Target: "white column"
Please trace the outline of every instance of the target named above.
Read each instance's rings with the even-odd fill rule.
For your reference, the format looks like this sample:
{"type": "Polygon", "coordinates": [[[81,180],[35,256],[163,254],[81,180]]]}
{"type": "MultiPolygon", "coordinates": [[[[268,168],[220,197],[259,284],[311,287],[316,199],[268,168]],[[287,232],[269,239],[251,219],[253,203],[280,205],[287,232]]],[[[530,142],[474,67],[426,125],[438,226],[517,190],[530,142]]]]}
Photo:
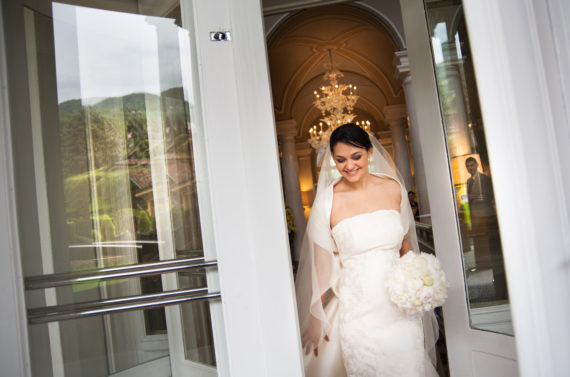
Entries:
{"type": "Polygon", "coordinates": [[[430,214],[430,209],[426,178],[421,144],[421,140],[419,136],[419,129],[420,125],[417,116],[414,99],[412,92],[412,78],[408,58],[408,52],[405,50],[395,52],[394,60],[395,70],[395,76],[401,80],[403,84],[406,102],[406,107],[409,120],[409,129],[410,143],[412,151],[412,156],[414,167],[414,178],[415,188],[419,205],[420,221],[428,222],[430,214]]]}
{"type": "Polygon", "coordinates": [[[406,115],[406,105],[392,105],[390,106],[385,106],[383,110],[386,122],[389,124],[392,135],[392,141],[394,160],[397,168],[403,177],[406,189],[406,190],[410,190],[413,185],[408,145],[406,138],[406,132],[405,123],[406,115]]]}
{"type": "Polygon", "coordinates": [[[308,220],[308,218],[314,197],[314,185],[311,159],[313,148],[306,142],[296,144],[296,149],[298,158],[300,186],[302,202],[304,210],[305,220],[308,220]]]}
{"type": "Polygon", "coordinates": [[[293,259],[298,262],[299,258],[301,245],[306,225],[300,187],[298,162],[296,148],[295,137],[297,133],[297,124],[295,120],[291,119],[277,122],[277,128],[278,138],[281,154],[281,165],[285,199],[286,204],[291,208],[295,222],[295,234],[293,250],[293,259]]]}
{"type": "Polygon", "coordinates": [[[472,153],[472,147],[470,141],[470,132],[468,124],[467,112],[464,101],[464,96],[459,67],[462,62],[457,53],[457,48],[454,40],[442,44],[442,49],[444,60],[442,63],[437,64],[439,89],[450,93],[445,97],[450,98],[449,103],[442,104],[442,111],[444,118],[447,138],[452,141],[448,143],[449,152],[451,157],[459,156],[472,153]]]}

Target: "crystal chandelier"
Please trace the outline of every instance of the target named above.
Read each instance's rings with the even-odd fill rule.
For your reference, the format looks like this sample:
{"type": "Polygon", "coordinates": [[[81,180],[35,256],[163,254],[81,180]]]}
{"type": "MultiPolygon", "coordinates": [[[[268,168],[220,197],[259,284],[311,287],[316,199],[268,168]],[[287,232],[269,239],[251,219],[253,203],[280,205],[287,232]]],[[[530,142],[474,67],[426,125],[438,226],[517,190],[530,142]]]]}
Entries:
{"type": "MultiPolygon", "coordinates": [[[[314,92],[315,97],[314,106],[321,111],[322,117],[319,121],[319,125],[314,125],[309,131],[310,135],[308,141],[313,148],[318,151],[327,145],[329,141],[330,135],[336,128],[344,124],[352,122],[356,116],[352,112],[359,97],[356,93],[357,87],[350,84],[341,84],[337,81],[344,75],[338,70],[334,69],[331,50],[329,50],[329,54],[331,69],[323,77],[325,82],[330,84],[320,87],[320,94],[316,89],[314,92]]],[[[357,122],[363,129],[368,130],[370,126],[370,121],[357,122]]]]}

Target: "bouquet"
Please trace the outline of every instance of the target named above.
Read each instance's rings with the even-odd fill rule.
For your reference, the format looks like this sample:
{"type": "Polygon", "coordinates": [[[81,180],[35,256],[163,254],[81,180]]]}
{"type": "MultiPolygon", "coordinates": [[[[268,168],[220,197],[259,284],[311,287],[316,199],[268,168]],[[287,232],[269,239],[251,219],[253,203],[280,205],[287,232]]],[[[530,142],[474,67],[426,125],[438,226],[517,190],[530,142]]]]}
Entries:
{"type": "Polygon", "coordinates": [[[391,301],[397,305],[409,318],[418,318],[426,312],[432,310],[436,307],[442,305],[447,297],[447,289],[449,285],[438,261],[434,255],[423,253],[408,252],[403,257],[399,258],[393,270],[388,277],[386,284],[391,301]]]}

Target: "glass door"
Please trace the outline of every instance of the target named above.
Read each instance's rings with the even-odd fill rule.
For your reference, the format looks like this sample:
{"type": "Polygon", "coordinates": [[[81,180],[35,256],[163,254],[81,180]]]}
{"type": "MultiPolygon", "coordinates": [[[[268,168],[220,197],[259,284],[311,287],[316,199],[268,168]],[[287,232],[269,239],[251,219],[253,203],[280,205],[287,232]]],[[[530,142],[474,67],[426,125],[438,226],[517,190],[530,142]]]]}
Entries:
{"type": "Polygon", "coordinates": [[[478,58],[473,55],[460,1],[419,1],[402,2],[402,12],[412,73],[417,116],[421,121],[419,131],[429,196],[435,249],[450,282],[449,297],[443,306],[444,328],[450,376],[493,377],[518,375],[517,351],[511,317],[511,299],[505,269],[503,254],[504,238],[510,235],[499,220],[505,215],[498,210],[503,204],[494,194],[497,187],[504,189],[493,169],[498,160],[491,160],[493,149],[489,135],[492,130],[483,120],[480,100],[490,93],[477,92],[477,73],[472,62],[478,58]]]}
{"type": "Polygon", "coordinates": [[[440,105],[447,142],[447,149],[455,195],[455,205],[461,238],[463,268],[471,328],[510,335],[514,335],[511,318],[509,300],[492,179],[492,170],[487,151],[485,132],[476,85],[476,80],[466,26],[460,0],[426,2],[426,10],[428,25],[431,35],[431,41],[440,105]]]}
{"type": "Polygon", "coordinates": [[[25,46],[21,83],[26,83],[29,108],[13,109],[29,113],[29,122],[14,129],[17,202],[22,244],[22,262],[26,291],[31,367],[33,376],[217,376],[214,338],[219,337],[220,312],[215,259],[208,242],[208,192],[199,177],[204,162],[199,152],[201,140],[195,133],[190,33],[181,23],[181,4],[177,0],[157,2],[113,2],[95,1],[35,2],[36,8],[21,7],[25,46]]]}

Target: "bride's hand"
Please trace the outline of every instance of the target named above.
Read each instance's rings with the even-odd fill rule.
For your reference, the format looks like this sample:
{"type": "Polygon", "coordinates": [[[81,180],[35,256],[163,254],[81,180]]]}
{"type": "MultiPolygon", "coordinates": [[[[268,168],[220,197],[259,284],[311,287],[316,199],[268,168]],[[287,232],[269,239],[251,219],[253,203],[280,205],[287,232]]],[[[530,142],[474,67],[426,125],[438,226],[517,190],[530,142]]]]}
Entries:
{"type": "Polygon", "coordinates": [[[407,239],[407,234],[403,239],[401,248],[399,252],[401,257],[408,253],[411,249],[411,247],[407,239]]]}
{"type": "MultiPolygon", "coordinates": [[[[318,355],[318,345],[320,341],[321,331],[321,324],[319,320],[315,317],[311,316],[309,327],[302,335],[302,345],[305,355],[308,355],[312,349],[316,358],[318,355]]],[[[328,335],[324,335],[324,340],[328,342],[330,341],[328,335]]]]}

